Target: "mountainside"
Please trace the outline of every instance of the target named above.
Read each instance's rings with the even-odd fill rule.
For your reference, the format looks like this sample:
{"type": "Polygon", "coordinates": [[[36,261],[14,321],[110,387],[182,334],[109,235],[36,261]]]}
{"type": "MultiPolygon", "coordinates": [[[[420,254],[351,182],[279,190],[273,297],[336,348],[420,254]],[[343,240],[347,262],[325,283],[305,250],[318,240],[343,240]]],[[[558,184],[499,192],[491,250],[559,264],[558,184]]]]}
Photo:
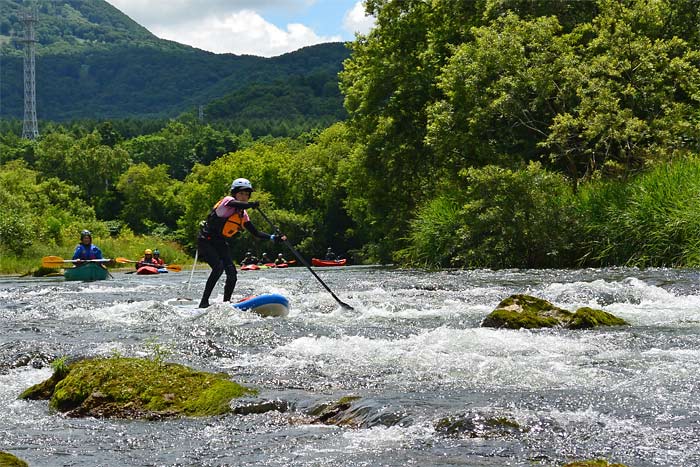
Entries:
{"type": "MultiPolygon", "coordinates": [[[[343,116],[342,99],[337,89],[337,74],[349,52],[343,43],[320,44],[273,58],[211,53],[156,37],[103,0],[38,0],[36,61],[37,116],[40,120],[99,119],[137,117],[172,117],[200,106],[216,108],[216,118],[221,119],[260,115],[262,109],[277,106],[273,113],[283,116],[285,102],[305,100],[293,113],[306,117],[337,120],[343,116]],[[260,85],[280,86],[296,97],[284,100],[274,93],[249,101],[241,98],[260,85]],[[313,99],[299,99],[300,95],[309,95],[311,82],[316,90],[313,99]]],[[[26,8],[21,0],[0,0],[0,40],[2,55],[0,91],[2,95],[0,118],[23,117],[23,97],[22,44],[15,39],[24,35],[20,17],[26,8]]]]}

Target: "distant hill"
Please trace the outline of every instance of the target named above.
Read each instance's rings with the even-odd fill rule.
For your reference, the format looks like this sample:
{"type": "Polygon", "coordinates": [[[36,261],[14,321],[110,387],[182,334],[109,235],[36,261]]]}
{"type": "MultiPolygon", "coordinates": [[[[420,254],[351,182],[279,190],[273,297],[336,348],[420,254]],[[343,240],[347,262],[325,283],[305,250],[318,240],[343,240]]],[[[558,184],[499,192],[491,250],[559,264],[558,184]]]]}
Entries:
{"type": "MultiPolygon", "coordinates": [[[[38,0],[37,46],[36,67],[37,113],[40,120],[101,119],[171,117],[204,105],[207,117],[243,123],[246,119],[277,119],[287,117],[325,123],[343,118],[342,98],[337,88],[337,74],[349,52],[343,43],[330,43],[313,46],[273,58],[212,53],[158,38],[103,0],[38,0]]],[[[15,39],[24,35],[20,17],[26,7],[22,0],[0,0],[0,39],[2,58],[0,73],[1,118],[23,117],[23,99],[22,44],[15,39]]]]}

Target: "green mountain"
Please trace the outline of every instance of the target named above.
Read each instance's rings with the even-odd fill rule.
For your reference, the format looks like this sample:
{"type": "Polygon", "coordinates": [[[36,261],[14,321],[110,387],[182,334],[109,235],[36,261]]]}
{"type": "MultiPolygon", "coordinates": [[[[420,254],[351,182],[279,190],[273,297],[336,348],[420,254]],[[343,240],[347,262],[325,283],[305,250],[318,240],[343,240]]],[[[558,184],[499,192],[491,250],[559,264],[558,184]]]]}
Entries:
{"type": "MultiPolygon", "coordinates": [[[[344,118],[341,96],[337,88],[337,74],[349,52],[343,43],[320,44],[273,58],[212,53],[158,38],[103,0],[34,0],[37,7],[36,40],[36,71],[37,115],[40,120],[100,119],[172,117],[204,106],[207,118],[227,121],[238,127],[250,118],[256,121],[284,118],[326,123],[344,118]]],[[[0,50],[2,54],[0,74],[0,118],[21,118],[23,114],[23,45],[20,40],[25,32],[20,19],[27,10],[27,2],[19,0],[0,0],[0,50]]]]}

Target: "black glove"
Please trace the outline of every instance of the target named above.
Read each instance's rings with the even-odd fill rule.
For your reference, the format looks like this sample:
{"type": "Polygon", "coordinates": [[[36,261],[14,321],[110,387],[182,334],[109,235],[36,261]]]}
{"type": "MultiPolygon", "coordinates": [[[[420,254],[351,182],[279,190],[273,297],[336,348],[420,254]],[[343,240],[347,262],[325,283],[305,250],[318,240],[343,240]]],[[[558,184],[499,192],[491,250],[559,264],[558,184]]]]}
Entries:
{"type": "Polygon", "coordinates": [[[260,202],[258,201],[253,201],[248,203],[249,208],[258,208],[260,204],[260,202]]]}

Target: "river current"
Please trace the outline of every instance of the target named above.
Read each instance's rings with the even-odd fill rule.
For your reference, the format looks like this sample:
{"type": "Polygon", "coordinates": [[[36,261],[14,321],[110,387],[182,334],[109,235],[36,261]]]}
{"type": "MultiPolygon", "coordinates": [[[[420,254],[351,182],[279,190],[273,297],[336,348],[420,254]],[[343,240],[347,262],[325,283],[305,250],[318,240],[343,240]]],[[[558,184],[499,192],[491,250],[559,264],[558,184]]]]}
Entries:
{"type": "Polygon", "coordinates": [[[90,283],[64,282],[62,278],[1,278],[0,288],[0,451],[7,451],[37,466],[558,466],[574,460],[600,458],[633,466],[700,466],[700,274],[695,270],[637,269],[423,271],[355,266],[315,270],[327,285],[355,310],[343,309],[304,267],[240,272],[234,299],[272,291],[289,297],[291,308],[287,318],[265,318],[221,304],[222,280],[212,306],[203,313],[185,299],[198,300],[209,271],[173,273],[147,277],[115,272],[110,280],[90,283]],[[52,358],[113,355],[150,357],[156,352],[171,361],[208,371],[229,373],[234,381],[260,390],[256,399],[287,401],[289,410],[253,414],[159,421],[69,418],[50,412],[46,401],[23,401],[16,398],[24,389],[51,376],[52,358]],[[482,320],[505,296],[525,292],[571,310],[584,306],[604,309],[628,321],[632,326],[583,331],[555,330],[498,330],[479,327],[482,320]],[[358,396],[364,422],[359,428],[310,423],[305,409],[347,396],[358,396]],[[474,431],[449,433],[439,429],[440,420],[482,420],[489,417],[513,420],[521,429],[506,432],[474,431]]]}

